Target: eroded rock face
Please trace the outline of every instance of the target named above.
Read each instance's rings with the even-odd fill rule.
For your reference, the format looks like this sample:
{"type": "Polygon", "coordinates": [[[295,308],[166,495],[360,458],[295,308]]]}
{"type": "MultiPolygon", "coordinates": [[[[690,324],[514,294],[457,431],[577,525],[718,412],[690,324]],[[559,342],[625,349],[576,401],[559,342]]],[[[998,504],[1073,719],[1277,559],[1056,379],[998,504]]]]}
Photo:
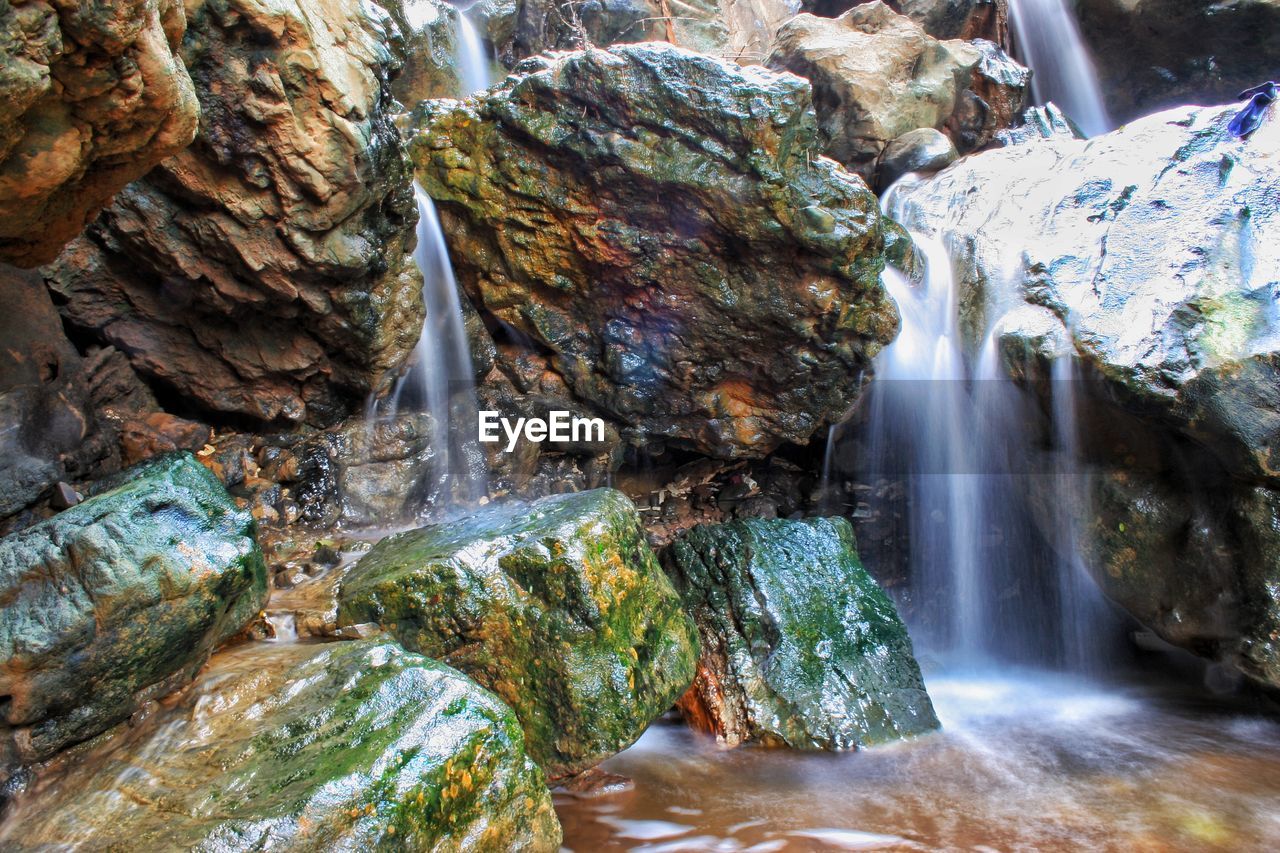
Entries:
{"type": "MultiPolygon", "coordinates": [[[[1164,638],[1210,658],[1232,662],[1265,683],[1276,684],[1277,569],[1268,545],[1280,523],[1275,496],[1280,483],[1280,282],[1280,122],[1273,116],[1246,142],[1233,138],[1225,128],[1236,108],[1180,108],[1143,119],[1087,143],[1059,133],[964,159],[921,186],[904,187],[902,222],[947,237],[964,291],[961,323],[974,345],[992,328],[1016,375],[1047,388],[1052,360],[1074,352],[1091,382],[1080,383],[1088,503],[1074,513],[1086,520],[1075,543],[1105,591],[1164,638]]],[[[1033,499],[1043,510],[1064,496],[1044,493],[1033,499]]]]}
{"type": "Polygon", "coordinates": [[[664,563],[700,630],[702,646],[695,683],[679,704],[692,725],[710,731],[729,746],[751,741],[803,749],[850,749],[924,733],[939,727],[906,631],[889,599],[860,564],[848,520],[838,518],[793,520],[744,519],[717,525],[699,525],[675,541],[664,553],[664,563]]]}
{"type": "Polygon", "coordinates": [[[861,181],[821,156],[807,83],[790,75],[739,67],[665,45],[645,44],[560,55],[538,62],[479,100],[424,104],[410,147],[420,181],[440,207],[458,278],[478,308],[551,355],[552,364],[578,401],[619,423],[636,443],[656,438],[715,456],[761,456],[785,441],[802,442],[853,403],[871,358],[896,332],[896,312],[880,285],[885,236],[876,200],[861,181]]]}
{"type": "Polygon", "coordinates": [[[142,704],[188,683],[216,646],[243,628],[266,601],[266,573],[251,517],[237,508],[219,482],[189,454],[174,454],[122,473],[100,494],[44,522],[0,540],[0,694],[6,697],[0,729],[0,774],[49,757],[59,750],[91,737],[129,716],[142,704]]]}
{"type": "Polygon", "coordinates": [[[1209,104],[1229,102],[1239,92],[1273,77],[1280,62],[1280,0],[1236,0],[1230,3],[1217,4],[1180,0],[1080,0],[1075,10],[1085,42],[1092,53],[1110,115],[1119,123],[1180,104],[1209,104]]]}
{"type": "Polygon", "coordinates": [[[959,40],[941,41],[927,34],[920,25],[878,1],[856,6],[834,20],[805,14],[793,18],[779,30],[776,47],[767,65],[773,69],[790,71],[812,81],[815,105],[828,154],[874,183],[878,159],[892,140],[919,128],[946,129],[962,151],[974,150],[990,141],[998,129],[1013,121],[1020,112],[1028,80],[1006,72],[1017,66],[990,43],[986,48],[959,40]]]}
{"type": "Polygon", "coordinates": [[[562,836],[541,771],[525,756],[520,728],[508,707],[458,672],[383,640],[314,645],[254,646],[223,653],[177,705],[160,710],[136,728],[124,728],[53,772],[7,818],[0,840],[8,850],[31,850],[91,841],[99,847],[255,850],[279,846],[300,851],[372,849],[556,851],[562,836]]]}
{"type": "Polygon", "coordinates": [[[260,4],[234,0],[192,5],[182,56],[197,82],[203,117],[200,134],[192,146],[122,192],[93,225],[44,272],[68,322],[127,353],[139,374],[201,411],[242,422],[324,425],[336,421],[404,362],[421,330],[420,278],[405,252],[416,220],[409,178],[390,112],[393,102],[387,84],[396,32],[389,17],[372,3],[260,4]]]}
{"type": "Polygon", "coordinates": [[[646,541],[635,508],[624,495],[608,488],[486,508],[472,516],[383,539],[348,572],[339,595],[339,626],[381,623],[409,649],[443,660],[497,693],[521,720],[529,753],[553,779],[576,774],[626,748],[685,691],[693,677],[697,634],[646,541]]]}
{"type": "Polygon", "coordinates": [[[28,268],[50,261],[120,189],[190,143],[197,130],[199,107],[186,68],[177,53],[185,28],[184,5],[176,0],[127,0],[111,3],[86,4],[60,0],[33,0],[4,5],[0,12],[0,260],[28,268]]]}

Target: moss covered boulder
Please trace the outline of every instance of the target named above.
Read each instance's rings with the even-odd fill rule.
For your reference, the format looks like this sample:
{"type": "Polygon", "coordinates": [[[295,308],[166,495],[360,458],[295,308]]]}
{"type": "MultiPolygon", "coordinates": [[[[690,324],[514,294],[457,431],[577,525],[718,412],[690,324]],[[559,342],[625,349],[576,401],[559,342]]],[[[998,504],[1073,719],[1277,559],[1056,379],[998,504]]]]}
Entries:
{"type": "Polygon", "coordinates": [[[529,753],[555,778],[582,771],[632,744],[652,720],[668,709],[692,682],[697,651],[697,633],[644,537],[635,508],[623,494],[608,488],[490,507],[472,516],[390,537],[377,544],[347,575],[340,592],[339,625],[376,622],[388,628],[407,648],[450,663],[499,695],[522,721],[529,753]]]}
{"type": "Polygon", "coordinates": [[[924,733],[939,727],[907,633],[891,601],[863,568],[856,551],[852,528],[845,519],[749,520],[696,527],[668,547],[664,561],[700,630],[702,646],[695,683],[679,705],[693,726],[713,732],[729,746],[749,741],[807,749],[850,749],[924,733]]]}
{"type": "Polygon", "coordinates": [[[79,751],[18,802],[0,834],[0,846],[7,850],[46,849],[90,841],[93,849],[160,849],[321,851],[387,849],[446,851],[475,850],[556,851],[561,834],[540,769],[524,755],[521,728],[507,707],[458,672],[383,640],[317,645],[247,646],[217,656],[207,673],[178,704],[79,751]]]}
{"type": "Polygon", "coordinates": [[[809,83],[794,75],[744,67],[663,44],[645,43],[559,54],[527,61],[501,85],[473,99],[419,104],[410,147],[417,177],[439,207],[459,282],[492,325],[510,327],[545,351],[576,404],[612,419],[632,443],[668,443],[719,457],[764,456],[784,442],[805,443],[825,423],[839,418],[857,398],[874,355],[897,333],[897,314],[880,283],[886,233],[876,199],[861,180],[822,156],[809,83]]]}
{"type": "Polygon", "coordinates": [[[189,681],[217,645],[240,630],[261,608],[267,597],[266,573],[252,518],[237,508],[221,484],[190,453],[159,458],[115,476],[115,486],[51,519],[0,540],[0,746],[0,774],[6,774],[15,766],[45,759],[58,750],[99,733],[133,713],[147,699],[164,694],[189,681]]]}

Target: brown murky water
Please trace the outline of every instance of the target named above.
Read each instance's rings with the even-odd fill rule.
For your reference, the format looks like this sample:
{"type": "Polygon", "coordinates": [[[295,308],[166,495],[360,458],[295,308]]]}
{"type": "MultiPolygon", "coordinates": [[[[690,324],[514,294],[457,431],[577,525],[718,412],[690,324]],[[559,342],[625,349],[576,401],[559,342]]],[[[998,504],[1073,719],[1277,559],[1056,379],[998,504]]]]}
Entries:
{"type": "Polygon", "coordinates": [[[948,850],[985,851],[1280,851],[1280,721],[1154,688],[1118,688],[1034,673],[928,678],[944,731],[913,741],[840,756],[756,749],[720,750],[713,741],[672,723],[657,723],[637,745],[606,763],[605,769],[633,778],[635,791],[591,800],[556,794],[567,848],[575,853],[707,851],[948,850]]]}

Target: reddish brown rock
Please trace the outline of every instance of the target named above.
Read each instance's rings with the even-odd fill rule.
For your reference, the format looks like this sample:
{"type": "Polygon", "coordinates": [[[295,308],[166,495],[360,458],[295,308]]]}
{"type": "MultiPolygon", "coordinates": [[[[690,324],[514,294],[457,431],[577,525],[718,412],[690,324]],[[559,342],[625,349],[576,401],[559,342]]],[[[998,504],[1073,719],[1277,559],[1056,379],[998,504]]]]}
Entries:
{"type": "Polygon", "coordinates": [[[69,0],[36,0],[0,5],[0,260],[28,268],[51,260],[122,187],[188,145],[196,133],[199,109],[190,78],[177,52],[186,26],[183,4],[174,0],[122,0],[110,3],[86,3],[69,0]]]}

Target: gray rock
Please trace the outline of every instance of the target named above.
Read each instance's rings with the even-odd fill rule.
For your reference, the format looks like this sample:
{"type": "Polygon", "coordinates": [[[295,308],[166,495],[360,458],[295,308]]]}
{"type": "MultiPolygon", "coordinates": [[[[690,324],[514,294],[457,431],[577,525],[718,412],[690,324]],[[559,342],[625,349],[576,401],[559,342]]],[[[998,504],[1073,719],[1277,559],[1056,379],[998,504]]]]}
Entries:
{"type": "Polygon", "coordinates": [[[939,171],[954,162],[960,156],[955,146],[946,135],[932,128],[920,128],[897,137],[884,150],[878,168],[878,177],[881,189],[886,188],[905,174],[915,172],[924,174],[939,171]]]}

